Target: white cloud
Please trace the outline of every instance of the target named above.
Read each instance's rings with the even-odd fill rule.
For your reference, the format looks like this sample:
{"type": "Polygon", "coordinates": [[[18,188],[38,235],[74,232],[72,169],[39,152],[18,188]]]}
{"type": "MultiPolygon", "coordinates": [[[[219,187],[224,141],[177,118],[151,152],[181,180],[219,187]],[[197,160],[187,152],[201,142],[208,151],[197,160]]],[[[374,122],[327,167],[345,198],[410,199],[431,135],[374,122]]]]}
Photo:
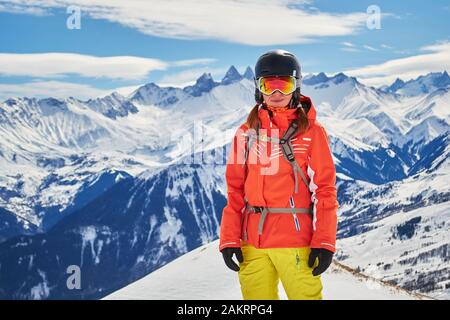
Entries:
{"type": "Polygon", "coordinates": [[[349,42],[345,41],[347,42],[341,42],[341,44],[347,47],[355,47],[355,45],[353,43],[349,42]]]}
{"type": "Polygon", "coordinates": [[[116,88],[114,89],[109,91],[108,94],[115,92],[117,92],[123,96],[125,96],[125,97],[129,95],[144,84],[140,84],[138,85],[127,86],[116,88]]]}
{"type": "Polygon", "coordinates": [[[349,46],[340,48],[342,51],[351,52],[361,52],[361,50],[354,47],[347,47],[349,46]]]}
{"type": "Polygon", "coordinates": [[[386,44],[381,44],[381,47],[385,49],[393,49],[393,47],[386,44]]]}
{"type": "Polygon", "coordinates": [[[176,61],[172,63],[170,65],[182,67],[194,65],[200,65],[209,64],[217,61],[217,59],[207,58],[199,58],[201,59],[196,59],[182,60],[176,61]]]}
{"type": "MultiPolygon", "coordinates": [[[[70,53],[52,53],[20,54],[0,53],[0,75],[5,77],[14,76],[23,76],[35,78],[31,81],[19,84],[11,83],[0,84],[0,99],[6,99],[13,96],[46,97],[50,96],[58,98],[64,98],[72,95],[82,99],[100,96],[116,91],[125,96],[138,87],[138,85],[121,87],[114,90],[106,90],[62,80],[60,79],[69,79],[74,75],[96,79],[101,78],[129,80],[146,80],[150,72],[154,70],[164,70],[171,67],[186,67],[198,65],[206,65],[216,61],[215,59],[205,58],[182,60],[167,62],[155,59],[127,56],[101,57],[70,53]]],[[[206,66],[198,69],[190,69],[179,73],[168,75],[165,79],[175,86],[183,86],[189,84],[204,72],[211,72],[215,74],[223,69],[211,69],[206,66]]]]}
{"type": "Polygon", "coordinates": [[[198,78],[204,73],[210,73],[214,80],[218,81],[223,77],[227,70],[227,68],[211,68],[205,67],[203,68],[194,68],[171,74],[168,74],[164,76],[158,81],[158,85],[165,87],[170,86],[175,87],[179,87],[181,88],[189,85],[193,85],[198,78]]]}
{"type": "Polygon", "coordinates": [[[213,39],[252,45],[271,45],[303,43],[313,41],[318,37],[351,35],[366,27],[367,12],[355,12],[343,14],[322,12],[308,9],[301,4],[308,4],[312,1],[276,0],[211,0],[207,1],[193,0],[177,1],[157,0],[147,1],[133,0],[121,1],[99,0],[37,0],[33,1],[25,0],[7,1],[17,6],[45,9],[54,8],[64,8],[70,5],[79,5],[83,13],[95,19],[102,19],[118,23],[128,27],[134,28],[145,34],[168,38],[187,39],[213,39]],[[271,27],[266,27],[262,21],[268,21],[271,27]]]}
{"type": "Polygon", "coordinates": [[[11,97],[24,97],[22,96],[41,98],[51,97],[58,98],[66,98],[70,96],[73,96],[79,99],[87,99],[105,95],[111,92],[111,90],[104,90],[92,87],[88,85],[79,84],[67,82],[55,81],[36,81],[18,84],[0,84],[0,101],[3,101],[11,97]]]}
{"type": "Polygon", "coordinates": [[[59,78],[71,75],[77,75],[85,77],[98,78],[104,78],[130,80],[136,80],[145,79],[152,70],[164,70],[170,67],[183,67],[195,65],[204,65],[216,61],[215,59],[205,58],[166,62],[161,60],[132,56],[120,56],[102,57],[70,53],[38,53],[28,54],[0,53],[0,75],[5,76],[25,76],[45,78],[59,78]]]}
{"type": "Polygon", "coordinates": [[[128,80],[145,78],[151,70],[161,70],[167,68],[167,63],[160,60],[147,58],[127,56],[100,57],[71,53],[38,53],[28,54],[0,53],[0,75],[7,76],[23,76],[42,77],[46,78],[53,77],[62,77],[67,75],[74,74],[86,77],[101,77],[117,79],[124,79],[128,80]]]}
{"type": "Polygon", "coordinates": [[[371,51],[377,51],[379,50],[371,46],[367,45],[363,45],[364,48],[371,51]]]}
{"type": "Polygon", "coordinates": [[[348,75],[357,77],[362,82],[368,85],[378,86],[390,84],[398,77],[404,80],[413,79],[421,75],[431,72],[441,72],[445,70],[450,70],[450,42],[444,41],[420,48],[420,50],[427,53],[396,59],[390,60],[380,64],[370,65],[364,67],[343,71],[348,75]]]}
{"type": "Polygon", "coordinates": [[[22,5],[8,4],[9,3],[5,4],[0,4],[0,12],[4,12],[18,14],[26,14],[40,16],[45,16],[50,14],[48,11],[42,8],[38,7],[26,7],[22,5]]]}
{"type": "MultiPolygon", "coordinates": [[[[344,46],[340,48],[342,51],[353,52],[361,52],[362,50],[356,45],[350,42],[346,41],[345,42],[341,42],[341,46],[342,45],[344,46]]],[[[372,51],[379,51],[378,49],[368,45],[362,45],[362,48],[372,51]]]]}

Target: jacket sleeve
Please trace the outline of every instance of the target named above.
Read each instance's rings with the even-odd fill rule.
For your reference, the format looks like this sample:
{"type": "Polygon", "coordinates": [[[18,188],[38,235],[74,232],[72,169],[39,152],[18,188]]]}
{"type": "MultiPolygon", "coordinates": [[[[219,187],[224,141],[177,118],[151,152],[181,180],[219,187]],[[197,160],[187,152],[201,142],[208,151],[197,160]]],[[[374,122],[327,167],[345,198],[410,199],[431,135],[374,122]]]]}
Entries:
{"type": "Polygon", "coordinates": [[[310,179],[309,188],[312,194],[311,197],[313,205],[313,234],[310,246],[312,248],[323,248],[335,252],[336,248],[337,216],[338,205],[336,186],[336,171],[331,152],[326,131],[320,124],[317,124],[314,129],[312,137],[311,146],[307,172],[310,179]]]}
{"type": "Polygon", "coordinates": [[[244,161],[245,141],[246,130],[243,124],[237,131],[233,139],[229,153],[226,168],[227,200],[227,204],[223,210],[222,215],[220,229],[220,242],[219,249],[220,251],[227,247],[240,247],[241,228],[244,204],[245,167],[243,165],[244,161]]]}

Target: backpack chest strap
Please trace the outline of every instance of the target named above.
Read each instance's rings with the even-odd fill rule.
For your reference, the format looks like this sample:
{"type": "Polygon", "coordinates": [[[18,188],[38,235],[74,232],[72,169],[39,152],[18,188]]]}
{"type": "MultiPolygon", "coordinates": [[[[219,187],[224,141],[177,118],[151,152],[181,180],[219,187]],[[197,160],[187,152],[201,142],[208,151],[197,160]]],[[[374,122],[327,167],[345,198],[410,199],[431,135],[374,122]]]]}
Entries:
{"type": "MultiPolygon", "coordinates": [[[[248,212],[261,214],[258,225],[258,234],[261,235],[263,231],[264,223],[268,214],[270,213],[287,214],[308,214],[312,215],[312,211],[311,208],[292,208],[294,207],[284,208],[259,207],[252,206],[247,203],[246,204],[246,208],[248,212]]],[[[245,234],[245,238],[247,236],[246,232],[245,234]]],[[[248,216],[246,220],[248,221],[248,216]]],[[[246,228],[248,226],[245,226],[245,230],[246,228]]],[[[246,240],[248,239],[243,239],[246,240]]]]}
{"type": "Polygon", "coordinates": [[[265,135],[259,135],[259,125],[255,134],[250,134],[247,138],[246,147],[244,153],[244,158],[243,165],[245,167],[248,156],[250,150],[253,144],[257,140],[266,141],[280,145],[280,149],[282,153],[284,158],[291,164],[294,173],[295,193],[298,193],[298,184],[299,186],[298,174],[308,189],[309,185],[308,180],[296,161],[295,156],[291,142],[291,140],[296,134],[298,130],[298,125],[296,121],[292,121],[281,139],[274,137],[269,137],[265,135]]]}

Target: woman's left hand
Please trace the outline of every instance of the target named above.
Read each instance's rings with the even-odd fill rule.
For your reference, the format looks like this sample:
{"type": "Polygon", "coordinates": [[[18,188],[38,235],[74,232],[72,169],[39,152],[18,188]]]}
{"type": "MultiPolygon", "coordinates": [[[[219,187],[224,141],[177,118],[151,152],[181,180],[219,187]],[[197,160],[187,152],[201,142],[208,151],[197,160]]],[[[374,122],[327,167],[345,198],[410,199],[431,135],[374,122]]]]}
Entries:
{"type": "Polygon", "coordinates": [[[317,267],[313,269],[312,273],[315,277],[325,272],[330,265],[332,261],[332,258],[334,253],[326,249],[320,248],[311,248],[311,251],[309,256],[308,263],[309,267],[312,268],[315,262],[316,258],[318,258],[319,262],[317,267]]]}

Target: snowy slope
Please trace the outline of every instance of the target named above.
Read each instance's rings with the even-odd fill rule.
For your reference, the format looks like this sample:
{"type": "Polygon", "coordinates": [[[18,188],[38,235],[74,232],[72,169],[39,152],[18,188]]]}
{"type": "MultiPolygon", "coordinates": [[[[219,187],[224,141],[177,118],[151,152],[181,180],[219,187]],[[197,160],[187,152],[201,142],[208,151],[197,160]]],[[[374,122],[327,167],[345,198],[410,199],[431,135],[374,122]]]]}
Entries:
{"type": "Polygon", "coordinates": [[[434,148],[429,154],[436,153],[431,161],[427,161],[417,173],[401,181],[397,181],[379,186],[369,185],[351,181],[342,182],[338,185],[341,192],[338,238],[339,236],[337,258],[352,267],[357,268],[377,278],[392,282],[409,289],[422,292],[439,299],[450,299],[449,285],[450,281],[450,240],[449,236],[450,224],[450,184],[450,147],[447,141],[445,149],[434,148]]]}
{"type": "MultiPolygon", "coordinates": [[[[180,257],[145,277],[114,293],[104,298],[105,300],[152,299],[186,299],[217,300],[242,299],[239,282],[237,274],[226,267],[221,254],[218,250],[218,240],[196,249],[180,257]]],[[[338,263],[334,263],[322,277],[324,287],[323,294],[324,299],[333,300],[346,300],[385,299],[389,300],[418,299],[425,299],[423,296],[412,294],[404,290],[378,281],[353,272],[338,263]]],[[[280,280],[279,287],[280,299],[287,299],[280,280]]]]}
{"type": "Polygon", "coordinates": [[[420,288],[422,292],[439,299],[450,299],[450,291],[448,285],[450,281],[450,240],[448,235],[450,216],[450,206],[447,202],[393,215],[369,225],[371,230],[361,234],[342,239],[338,243],[340,249],[337,255],[341,261],[368,274],[375,278],[394,283],[410,290],[416,290],[420,288]]]}

